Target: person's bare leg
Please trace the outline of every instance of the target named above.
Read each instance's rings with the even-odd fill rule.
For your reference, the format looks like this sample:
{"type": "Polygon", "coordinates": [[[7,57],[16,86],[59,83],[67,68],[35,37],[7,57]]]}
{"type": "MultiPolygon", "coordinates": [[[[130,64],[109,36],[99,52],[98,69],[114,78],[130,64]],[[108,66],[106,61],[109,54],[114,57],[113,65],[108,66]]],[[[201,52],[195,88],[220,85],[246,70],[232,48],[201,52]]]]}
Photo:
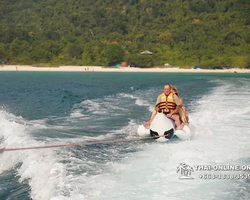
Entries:
{"type": "Polygon", "coordinates": [[[177,127],[176,130],[181,130],[184,126],[183,122],[181,125],[180,116],[177,114],[173,114],[172,117],[174,120],[177,127]]]}
{"type": "Polygon", "coordinates": [[[157,114],[157,110],[155,109],[152,114],[150,120],[147,122],[143,121],[143,126],[148,129],[150,128],[151,123],[156,115],[157,114]]]}
{"type": "Polygon", "coordinates": [[[175,122],[176,126],[179,126],[180,124],[180,116],[177,114],[173,114],[172,117],[175,122]]]}
{"type": "Polygon", "coordinates": [[[175,128],[177,129],[175,130],[179,130],[183,129],[184,125],[184,123],[183,123],[175,128]]]}
{"type": "Polygon", "coordinates": [[[143,125],[146,129],[150,129],[150,122],[143,121],[143,125]]]}
{"type": "Polygon", "coordinates": [[[189,124],[188,120],[189,122],[188,115],[184,106],[183,105],[180,111],[182,112],[180,112],[181,114],[181,118],[184,124],[188,126],[189,124]]]}

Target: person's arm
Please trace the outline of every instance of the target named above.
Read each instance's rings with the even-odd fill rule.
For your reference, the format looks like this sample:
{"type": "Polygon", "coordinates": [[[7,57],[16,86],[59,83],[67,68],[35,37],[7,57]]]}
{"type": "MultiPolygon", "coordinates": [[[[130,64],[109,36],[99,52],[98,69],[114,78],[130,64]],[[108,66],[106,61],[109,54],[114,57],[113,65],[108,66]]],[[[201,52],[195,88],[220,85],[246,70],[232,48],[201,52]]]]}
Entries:
{"type": "Polygon", "coordinates": [[[157,98],[157,100],[155,104],[155,106],[158,106],[161,100],[161,96],[160,94],[157,98]]]}
{"type": "Polygon", "coordinates": [[[183,106],[183,99],[179,97],[180,106],[183,106]]]}
{"type": "Polygon", "coordinates": [[[161,95],[159,95],[155,104],[155,109],[154,109],[157,113],[159,109],[160,100],[161,102],[161,95]]]}
{"type": "Polygon", "coordinates": [[[179,111],[181,107],[179,104],[174,111],[168,114],[167,113],[167,117],[171,117],[174,113],[175,114],[179,113],[179,111]]]}
{"type": "Polygon", "coordinates": [[[158,111],[159,107],[158,108],[161,99],[161,95],[159,95],[156,102],[155,107],[151,115],[151,117],[149,121],[147,122],[143,122],[144,127],[148,129],[150,128],[150,125],[156,115],[158,111]]]}
{"type": "Polygon", "coordinates": [[[153,112],[152,113],[151,117],[149,121],[151,123],[156,115],[158,111],[156,108],[155,108],[153,112]]]}

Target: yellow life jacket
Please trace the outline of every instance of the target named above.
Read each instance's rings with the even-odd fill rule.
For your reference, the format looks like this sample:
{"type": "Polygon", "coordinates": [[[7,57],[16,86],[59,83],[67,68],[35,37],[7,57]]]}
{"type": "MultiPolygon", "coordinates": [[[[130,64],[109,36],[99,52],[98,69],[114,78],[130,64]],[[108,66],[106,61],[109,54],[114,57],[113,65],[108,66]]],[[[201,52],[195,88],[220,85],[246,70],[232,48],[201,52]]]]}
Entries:
{"type": "Polygon", "coordinates": [[[176,93],[170,93],[167,97],[163,92],[161,95],[161,100],[159,104],[159,107],[164,114],[168,114],[172,112],[176,109],[177,106],[174,101],[173,96],[176,93]]]}

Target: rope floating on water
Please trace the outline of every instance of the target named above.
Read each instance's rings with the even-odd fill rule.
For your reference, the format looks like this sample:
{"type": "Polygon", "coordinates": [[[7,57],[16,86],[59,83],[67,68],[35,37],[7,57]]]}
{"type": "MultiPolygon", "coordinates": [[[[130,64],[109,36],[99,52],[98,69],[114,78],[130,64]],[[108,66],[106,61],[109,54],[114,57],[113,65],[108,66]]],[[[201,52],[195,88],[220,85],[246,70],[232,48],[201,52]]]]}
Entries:
{"type": "MultiPolygon", "coordinates": [[[[68,144],[54,145],[42,146],[32,147],[16,148],[4,149],[0,149],[0,152],[11,151],[29,150],[38,149],[56,148],[60,147],[77,146],[89,145],[96,144],[98,144],[113,143],[120,142],[133,141],[152,138],[158,138],[156,137],[146,137],[142,138],[138,138],[124,139],[113,140],[101,141],[92,142],[78,143],[68,144]]],[[[160,137],[162,136],[157,136],[160,137]]]]}

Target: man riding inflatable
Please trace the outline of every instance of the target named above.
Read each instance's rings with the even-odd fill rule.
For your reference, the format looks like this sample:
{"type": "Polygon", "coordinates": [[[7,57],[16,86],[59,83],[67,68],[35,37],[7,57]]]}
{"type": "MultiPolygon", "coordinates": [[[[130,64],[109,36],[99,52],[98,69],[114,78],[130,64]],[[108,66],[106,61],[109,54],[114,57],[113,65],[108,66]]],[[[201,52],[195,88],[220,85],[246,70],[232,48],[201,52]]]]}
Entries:
{"type": "Polygon", "coordinates": [[[159,95],[156,102],[154,111],[153,112],[149,121],[147,122],[143,121],[143,126],[148,129],[149,129],[152,122],[158,111],[159,112],[163,112],[167,117],[172,119],[175,122],[176,128],[177,126],[176,130],[179,130],[183,128],[184,124],[181,124],[179,112],[181,107],[181,104],[178,96],[176,92],[172,91],[170,84],[166,84],[163,88],[163,93],[159,95]]]}

